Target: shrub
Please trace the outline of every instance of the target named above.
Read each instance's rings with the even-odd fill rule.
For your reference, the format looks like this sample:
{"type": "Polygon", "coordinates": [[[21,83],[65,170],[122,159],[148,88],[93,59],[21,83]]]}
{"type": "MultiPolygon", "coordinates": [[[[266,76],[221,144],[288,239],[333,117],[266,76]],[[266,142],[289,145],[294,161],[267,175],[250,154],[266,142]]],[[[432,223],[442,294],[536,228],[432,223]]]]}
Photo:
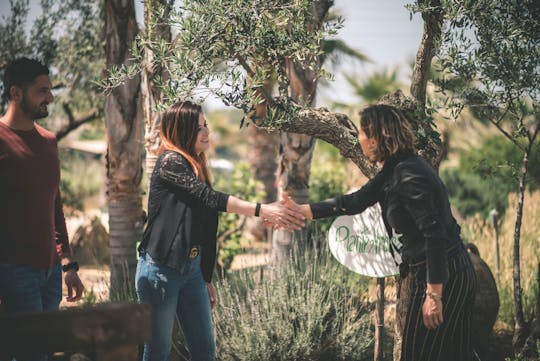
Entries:
{"type": "MultiPolygon", "coordinates": [[[[311,167],[310,184],[310,202],[316,202],[324,200],[346,192],[347,180],[346,162],[340,156],[335,149],[329,150],[328,144],[318,140],[311,167]]],[[[336,217],[330,217],[314,221],[311,226],[311,231],[316,235],[320,234],[325,235],[336,217]]]]}
{"type": "MultiPolygon", "coordinates": [[[[361,304],[360,300],[347,285],[353,274],[333,260],[328,250],[318,252],[313,249],[307,249],[300,252],[296,250],[291,258],[281,267],[266,270],[264,274],[257,270],[243,270],[232,273],[216,284],[219,302],[214,317],[216,335],[218,360],[269,361],[287,360],[292,361],[346,360],[351,361],[372,359],[372,334],[370,330],[370,316],[368,310],[361,304]]],[[[367,282],[359,284],[367,294],[367,282]]]]}
{"type": "Polygon", "coordinates": [[[478,174],[465,172],[460,169],[443,169],[440,173],[441,178],[445,184],[450,198],[451,204],[457,208],[460,214],[465,217],[480,213],[484,218],[488,215],[490,210],[496,209],[501,212],[506,208],[510,182],[499,178],[487,179],[478,174]]]}
{"type": "MultiPolygon", "coordinates": [[[[502,136],[498,135],[487,138],[480,147],[461,155],[458,168],[441,170],[441,177],[446,185],[452,202],[464,217],[480,212],[485,217],[491,209],[497,208],[501,213],[507,206],[507,200],[509,192],[517,192],[518,188],[517,176],[521,162],[521,152],[517,151],[516,146],[502,136]]],[[[534,190],[540,188],[540,145],[533,148],[529,161],[528,188],[534,190]]]]}
{"type": "MultiPolygon", "coordinates": [[[[249,166],[246,162],[237,162],[233,171],[231,172],[224,171],[220,173],[215,171],[215,177],[214,188],[220,191],[237,196],[250,201],[255,201],[263,199],[264,195],[264,188],[261,182],[252,178],[249,166]]],[[[218,259],[224,270],[229,269],[234,256],[242,252],[240,242],[242,227],[238,227],[241,223],[241,216],[234,214],[222,212],[219,217],[218,235],[218,239],[224,234],[230,231],[237,230],[234,232],[230,233],[219,247],[218,254],[218,259]]]]}

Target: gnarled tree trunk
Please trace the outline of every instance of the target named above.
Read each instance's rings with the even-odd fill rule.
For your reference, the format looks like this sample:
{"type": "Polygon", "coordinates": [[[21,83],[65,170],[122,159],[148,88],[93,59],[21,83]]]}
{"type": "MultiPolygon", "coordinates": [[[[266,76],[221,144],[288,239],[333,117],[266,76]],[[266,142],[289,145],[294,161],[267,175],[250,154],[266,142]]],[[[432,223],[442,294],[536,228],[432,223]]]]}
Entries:
{"type": "MultiPolygon", "coordinates": [[[[143,134],[142,111],[140,101],[140,77],[136,76],[116,88],[106,97],[105,114],[108,147],[107,154],[107,190],[109,213],[109,239],[111,254],[111,299],[133,297],[132,291],[133,277],[136,264],[136,242],[140,240],[142,235],[142,211],[140,185],[142,174],[142,140],[143,134]]],[[[138,31],[136,21],[133,1],[119,0],[105,0],[105,18],[106,40],[105,48],[107,68],[128,64],[130,56],[129,49],[138,31]]]]}

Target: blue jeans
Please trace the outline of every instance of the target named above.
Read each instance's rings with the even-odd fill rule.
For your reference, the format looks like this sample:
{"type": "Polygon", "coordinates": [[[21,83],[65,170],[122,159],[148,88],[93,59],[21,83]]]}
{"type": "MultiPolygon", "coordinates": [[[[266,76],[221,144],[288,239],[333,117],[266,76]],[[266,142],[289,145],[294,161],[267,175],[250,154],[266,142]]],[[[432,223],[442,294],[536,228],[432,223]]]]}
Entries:
{"type": "Polygon", "coordinates": [[[152,332],[151,341],[144,346],[143,361],[164,361],[169,360],[171,348],[174,321],[177,315],[192,361],[215,361],[215,347],[210,302],[206,285],[200,270],[200,255],[191,260],[190,264],[186,266],[185,274],[166,266],[155,263],[148,254],[144,254],[139,259],[135,278],[137,294],[140,302],[150,304],[152,308],[152,332]]]}
{"type": "MultiPolygon", "coordinates": [[[[54,266],[50,269],[42,270],[20,265],[0,263],[0,297],[3,301],[4,308],[7,313],[17,313],[36,312],[58,310],[62,295],[62,273],[60,264],[54,266]]],[[[43,354],[20,355],[15,358],[19,361],[26,360],[47,360],[47,355],[43,354]]]]}

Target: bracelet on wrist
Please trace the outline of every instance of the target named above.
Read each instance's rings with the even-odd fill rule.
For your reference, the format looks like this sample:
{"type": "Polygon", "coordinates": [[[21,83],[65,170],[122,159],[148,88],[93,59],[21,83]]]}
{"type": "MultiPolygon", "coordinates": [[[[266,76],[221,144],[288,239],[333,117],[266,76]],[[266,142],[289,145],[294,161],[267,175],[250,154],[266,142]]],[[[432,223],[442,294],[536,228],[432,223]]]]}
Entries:
{"type": "Polygon", "coordinates": [[[64,273],[70,270],[73,270],[77,272],[79,269],[79,267],[78,262],[74,261],[72,261],[62,266],[62,270],[64,273]]]}
{"type": "Polygon", "coordinates": [[[438,293],[426,290],[426,295],[430,298],[434,300],[438,300],[441,301],[442,299],[442,295],[438,293]]]}
{"type": "Polygon", "coordinates": [[[256,203],[255,212],[255,217],[259,217],[260,216],[261,204],[262,203],[256,203]]]}

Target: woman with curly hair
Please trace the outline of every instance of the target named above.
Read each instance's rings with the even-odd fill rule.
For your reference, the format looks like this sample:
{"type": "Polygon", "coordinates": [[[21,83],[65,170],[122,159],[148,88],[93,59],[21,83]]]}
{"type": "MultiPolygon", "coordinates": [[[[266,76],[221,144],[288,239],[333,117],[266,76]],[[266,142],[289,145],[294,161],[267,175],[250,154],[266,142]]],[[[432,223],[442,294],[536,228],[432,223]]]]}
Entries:
{"type": "Polygon", "coordinates": [[[471,361],[473,356],[470,331],[471,313],[475,296],[476,279],[471,262],[460,237],[460,227],[452,215],[446,189],[434,169],[416,154],[414,146],[415,140],[410,123],[400,110],[388,105],[371,105],[361,111],[358,137],[363,153],[371,162],[382,164],[382,170],[359,190],[351,194],[341,195],[329,200],[311,204],[298,205],[289,199],[285,200],[290,206],[301,211],[308,220],[332,216],[358,214],[376,203],[381,204],[383,220],[389,234],[397,234],[402,245],[400,251],[403,262],[400,266],[401,281],[406,277],[412,277],[403,335],[401,361],[471,361]]]}

